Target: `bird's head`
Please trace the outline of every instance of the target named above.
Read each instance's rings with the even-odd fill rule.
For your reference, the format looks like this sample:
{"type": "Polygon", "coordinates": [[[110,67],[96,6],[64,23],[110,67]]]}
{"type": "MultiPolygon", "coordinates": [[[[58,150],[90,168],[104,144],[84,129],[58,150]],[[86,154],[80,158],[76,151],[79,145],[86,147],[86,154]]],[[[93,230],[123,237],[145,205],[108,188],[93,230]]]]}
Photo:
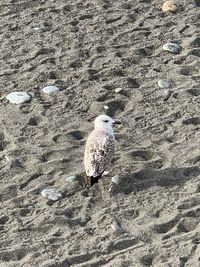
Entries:
{"type": "Polygon", "coordinates": [[[95,129],[100,128],[107,129],[112,128],[113,125],[118,124],[122,124],[118,121],[114,120],[110,117],[106,115],[98,115],[100,116],[96,117],[95,122],[94,120],[95,129]]]}

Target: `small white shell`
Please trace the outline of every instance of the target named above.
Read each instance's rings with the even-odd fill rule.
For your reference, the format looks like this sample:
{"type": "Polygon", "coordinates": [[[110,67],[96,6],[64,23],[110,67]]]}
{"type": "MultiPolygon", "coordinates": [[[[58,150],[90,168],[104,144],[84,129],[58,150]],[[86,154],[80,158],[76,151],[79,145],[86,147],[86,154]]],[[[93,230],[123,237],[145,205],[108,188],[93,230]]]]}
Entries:
{"type": "Polygon", "coordinates": [[[60,89],[58,87],[54,86],[47,86],[42,89],[42,90],[45,94],[49,94],[54,93],[60,91],[60,89]]]}
{"type": "Polygon", "coordinates": [[[75,182],[76,180],[76,176],[74,175],[70,175],[72,176],[68,176],[66,179],[67,182],[75,182]]]}
{"type": "Polygon", "coordinates": [[[119,223],[116,221],[114,221],[111,225],[111,227],[114,231],[122,233],[122,232],[126,232],[125,231],[120,224],[121,223],[119,223]]]}
{"type": "Polygon", "coordinates": [[[41,195],[48,198],[49,199],[53,201],[56,201],[60,199],[61,197],[62,199],[62,194],[54,189],[44,189],[43,191],[42,189],[41,195]]]}
{"type": "Polygon", "coordinates": [[[119,93],[123,91],[123,88],[116,88],[115,91],[117,93],[119,93]]]}
{"type": "Polygon", "coordinates": [[[120,183],[121,179],[119,175],[114,175],[116,176],[112,177],[111,181],[116,184],[116,185],[120,183]]]}
{"type": "Polygon", "coordinates": [[[158,86],[163,89],[165,88],[169,88],[170,86],[170,82],[167,80],[159,80],[158,82],[158,86]]]}
{"type": "Polygon", "coordinates": [[[178,44],[174,43],[167,43],[163,46],[163,50],[176,54],[177,53],[181,50],[181,48],[178,44]]]}
{"type": "Polygon", "coordinates": [[[13,92],[9,94],[6,97],[6,99],[10,101],[11,103],[16,104],[20,104],[30,101],[31,97],[30,95],[25,92],[13,92]]]}
{"type": "Polygon", "coordinates": [[[36,31],[41,30],[41,28],[39,27],[34,27],[33,29],[36,31]]]}
{"type": "Polygon", "coordinates": [[[163,92],[164,94],[168,96],[168,95],[172,93],[171,90],[167,89],[166,88],[163,92]]]}

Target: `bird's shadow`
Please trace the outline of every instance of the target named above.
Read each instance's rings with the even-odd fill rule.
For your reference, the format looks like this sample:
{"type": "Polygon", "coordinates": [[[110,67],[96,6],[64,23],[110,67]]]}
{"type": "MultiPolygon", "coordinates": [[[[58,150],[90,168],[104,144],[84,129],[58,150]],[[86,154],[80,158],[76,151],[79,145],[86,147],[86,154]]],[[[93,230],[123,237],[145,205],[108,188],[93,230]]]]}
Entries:
{"type": "Polygon", "coordinates": [[[200,175],[200,168],[197,166],[188,166],[184,167],[172,167],[164,169],[143,169],[133,173],[129,175],[121,176],[121,179],[118,185],[114,186],[112,191],[114,195],[120,193],[127,195],[133,192],[138,192],[149,188],[155,186],[159,186],[168,188],[171,187],[178,185],[182,185],[189,180],[196,177],[200,175]]]}

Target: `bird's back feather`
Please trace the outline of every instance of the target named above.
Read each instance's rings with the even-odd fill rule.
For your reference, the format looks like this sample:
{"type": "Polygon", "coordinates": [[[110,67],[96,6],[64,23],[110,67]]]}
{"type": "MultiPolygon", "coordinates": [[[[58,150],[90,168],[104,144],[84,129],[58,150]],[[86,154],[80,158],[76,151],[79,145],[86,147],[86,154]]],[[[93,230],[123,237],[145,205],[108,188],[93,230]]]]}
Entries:
{"type": "Polygon", "coordinates": [[[85,152],[84,157],[84,163],[87,177],[96,177],[101,176],[101,175],[109,166],[111,162],[114,152],[114,135],[109,135],[108,131],[97,129],[91,132],[86,142],[85,152]]]}

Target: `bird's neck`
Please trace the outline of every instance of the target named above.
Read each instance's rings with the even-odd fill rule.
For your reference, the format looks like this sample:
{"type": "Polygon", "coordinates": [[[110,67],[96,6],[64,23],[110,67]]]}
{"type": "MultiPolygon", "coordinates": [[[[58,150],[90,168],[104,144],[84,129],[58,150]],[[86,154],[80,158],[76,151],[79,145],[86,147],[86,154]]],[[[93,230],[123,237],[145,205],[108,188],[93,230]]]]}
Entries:
{"type": "Polygon", "coordinates": [[[105,133],[112,137],[114,137],[114,132],[111,126],[104,127],[106,126],[102,127],[99,125],[100,126],[96,126],[95,129],[96,130],[101,130],[107,132],[105,133]]]}

